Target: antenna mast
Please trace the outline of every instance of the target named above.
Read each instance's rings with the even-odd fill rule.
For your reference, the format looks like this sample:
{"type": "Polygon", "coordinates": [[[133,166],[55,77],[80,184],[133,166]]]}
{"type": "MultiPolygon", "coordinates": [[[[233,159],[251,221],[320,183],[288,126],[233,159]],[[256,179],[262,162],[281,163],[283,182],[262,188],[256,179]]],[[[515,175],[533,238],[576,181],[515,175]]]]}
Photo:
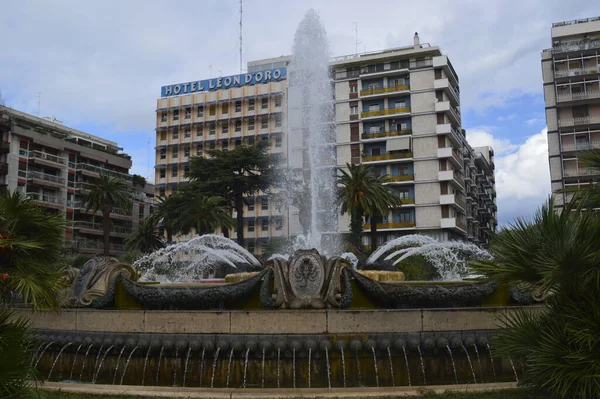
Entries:
{"type": "Polygon", "coordinates": [[[242,6],[243,0],[239,0],[240,6],[240,10],[239,8],[240,15],[240,19],[239,26],[240,24],[239,44],[239,56],[240,70],[240,74],[244,73],[243,72],[242,67],[242,45],[243,41],[242,32],[243,22],[242,24],[243,18],[243,8],[242,6]]]}

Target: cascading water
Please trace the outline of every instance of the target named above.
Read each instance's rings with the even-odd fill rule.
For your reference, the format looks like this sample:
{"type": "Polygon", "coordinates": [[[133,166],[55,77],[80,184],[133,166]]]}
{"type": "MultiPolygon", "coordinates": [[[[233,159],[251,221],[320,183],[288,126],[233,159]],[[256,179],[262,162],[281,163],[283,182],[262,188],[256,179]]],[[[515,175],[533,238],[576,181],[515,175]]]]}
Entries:
{"type": "Polygon", "coordinates": [[[492,367],[492,369],[494,381],[496,381],[496,374],[494,362],[492,351],[490,346],[488,342],[486,345],[486,347],[487,347],[491,365],[492,367]]]}
{"type": "Polygon", "coordinates": [[[104,345],[101,345],[98,352],[92,371],[92,382],[94,382],[94,378],[97,366],[98,366],[99,361],[104,345]]]}
{"type": "Polygon", "coordinates": [[[405,362],[406,372],[407,370],[408,385],[411,386],[411,378],[409,364],[406,350],[405,346],[402,346],[403,353],[405,362]]]}
{"type": "Polygon", "coordinates": [[[125,346],[123,346],[121,350],[117,359],[117,363],[115,369],[113,379],[113,385],[115,385],[116,381],[117,374],[119,367],[120,361],[123,353],[125,349],[125,346]]]}
{"type": "Polygon", "coordinates": [[[86,351],[82,365],[80,373],[79,380],[81,382],[83,374],[84,369],[86,364],[86,360],[90,351],[93,347],[95,345],[91,344],[86,351]]]}
{"type": "Polygon", "coordinates": [[[142,387],[144,385],[146,372],[148,362],[150,353],[152,348],[150,347],[149,347],[146,354],[144,363],[142,377],[141,383],[142,387]]]}
{"type": "Polygon", "coordinates": [[[175,358],[173,364],[173,368],[174,372],[173,377],[173,386],[176,386],[177,377],[178,359],[178,355],[179,349],[177,346],[175,353],[175,358]]]}
{"type": "Polygon", "coordinates": [[[376,386],[379,387],[379,377],[378,370],[377,359],[375,349],[373,346],[371,349],[373,358],[374,368],[375,372],[376,386]]]}
{"type": "Polygon", "coordinates": [[[281,359],[281,350],[279,347],[277,350],[277,388],[280,388],[280,377],[281,359]]]}
{"type": "Polygon", "coordinates": [[[160,375],[161,363],[162,358],[164,350],[164,346],[162,346],[160,350],[159,356],[157,362],[156,372],[155,385],[158,385],[160,375]]]}
{"type": "Polygon", "coordinates": [[[337,232],[337,213],[335,204],[336,172],[336,149],[334,99],[329,67],[329,49],[326,31],[318,15],[314,10],[309,10],[299,25],[294,38],[293,53],[289,69],[288,110],[288,156],[291,171],[300,182],[294,186],[301,190],[291,190],[290,194],[289,205],[296,205],[299,209],[300,219],[305,235],[297,240],[297,246],[304,248],[317,248],[322,254],[333,255],[340,253],[337,240],[326,238],[339,236],[337,232]]]}
{"type": "Polygon", "coordinates": [[[202,381],[204,369],[205,357],[205,348],[203,348],[201,354],[200,364],[199,381],[199,387],[203,386],[202,385],[202,381]]]}
{"type": "Polygon", "coordinates": [[[515,380],[518,384],[519,380],[516,369],[512,360],[513,359],[509,357],[508,359],[510,363],[510,364],[515,376],[515,380]]]}
{"type": "Polygon", "coordinates": [[[326,362],[327,378],[328,384],[328,388],[331,388],[331,376],[330,365],[328,348],[325,348],[326,362]]]}
{"type": "Polygon", "coordinates": [[[342,366],[343,378],[343,384],[344,388],[347,387],[346,378],[346,368],[345,359],[344,350],[343,346],[340,347],[341,355],[342,366]]]}
{"type": "Polygon", "coordinates": [[[386,350],[387,350],[389,362],[390,374],[392,382],[392,386],[395,386],[395,380],[393,366],[393,362],[392,357],[391,350],[389,346],[387,346],[386,350]]]}
{"type": "Polygon", "coordinates": [[[47,379],[50,380],[51,375],[54,368],[60,357],[66,348],[73,344],[70,342],[69,342],[62,347],[53,363],[49,373],[47,379]]]}
{"type": "Polygon", "coordinates": [[[134,353],[138,348],[138,346],[135,346],[129,355],[125,364],[122,375],[120,380],[120,384],[118,385],[122,385],[130,362],[132,357],[134,353]]]}
{"type": "Polygon", "coordinates": [[[458,384],[458,379],[456,367],[452,351],[449,345],[446,345],[446,348],[451,360],[452,367],[454,374],[455,379],[455,383],[458,384]]]}
{"type": "Polygon", "coordinates": [[[38,358],[36,362],[35,363],[34,368],[37,368],[37,366],[39,363],[45,352],[54,342],[53,340],[52,342],[48,343],[44,348],[38,358]]]}
{"type": "Polygon", "coordinates": [[[95,384],[97,380],[99,374],[102,367],[102,365],[107,355],[112,349],[114,346],[115,345],[111,345],[106,351],[103,356],[101,360],[95,373],[95,376],[92,381],[92,384],[95,384]]]}
{"type": "Polygon", "coordinates": [[[75,354],[71,369],[70,376],[69,375],[69,380],[72,380],[74,370],[75,366],[78,356],[78,354],[80,350],[83,345],[84,344],[80,344],[77,349],[75,354]]]}
{"type": "Polygon", "coordinates": [[[307,374],[308,384],[308,388],[311,388],[311,375],[312,373],[311,364],[312,348],[309,348],[308,355],[308,367],[307,374]]]}
{"type": "Polygon", "coordinates": [[[193,348],[189,347],[188,350],[186,357],[184,368],[183,378],[182,382],[182,386],[185,387],[187,375],[188,365],[192,349],[193,348]]]}
{"type": "Polygon", "coordinates": [[[230,351],[227,368],[226,385],[227,388],[229,388],[229,384],[230,378],[231,368],[234,351],[235,349],[232,347],[230,351]]]}
{"type": "Polygon", "coordinates": [[[293,382],[293,387],[296,388],[296,349],[294,348],[292,352],[292,364],[293,382]]]}
{"type": "Polygon", "coordinates": [[[477,359],[480,372],[481,382],[483,383],[484,381],[483,370],[480,356],[477,345],[475,344],[473,344],[475,354],[476,354],[477,359]]]}
{"type": "Polygon", "coordinates": [[[473,382],[476,383],[477,383],[475,372],[473,367],[470,355],[467,349],[464,344],[461,343],[461,346],[466,355],[469,365],[473,378],[473,382]]]}
{"type": "Polygon", "coordinates": [[[247,376],[248,359],[250,350],[250,348],[247,348],[245,355],[244,363],[243,382],[242,388],[246,388],[247,376]]]}
{"type": "Polygon", "coordinates": [[[427,385],[425,372],[425,368],[423,359],[422,352],[420,346],[417,346],[418,354],[419,352],[419,357],[421,368],[423,379],[423,385],[427,385]]]}
{"type": "Polygon", "coordinates": [[[357,374],[357,378],[358,386],[361,386],[362,384],[362,378],[361,373],[360,360],[359,356],[358,349],[355,350],[356,360],[357,374]]]}
{"type": "Polygon", "coordinates": [[[44,342],[42,342],[36,349],[33,353],[30,364],[30,366],[34,367],[34,363],[38,357],[38,354],[39,352],[46,343],[44,342]]]}
{"type": "Polygon", "coordinates": [[[213,366],[211,379],[211,383],[210,387],[213,388],[214,386],[214,382],[217,364],[219,356],[219,353],[221,348],[219,347],[218,347],[215,352],[213,366]]]}

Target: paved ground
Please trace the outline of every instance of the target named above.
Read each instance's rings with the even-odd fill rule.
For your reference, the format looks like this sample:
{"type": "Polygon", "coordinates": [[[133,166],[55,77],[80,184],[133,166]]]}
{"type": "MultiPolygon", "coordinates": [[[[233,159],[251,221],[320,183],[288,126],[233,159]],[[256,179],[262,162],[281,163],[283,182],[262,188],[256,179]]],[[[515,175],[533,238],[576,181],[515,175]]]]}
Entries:
{"type": "MultiPolygon", "coordinates": [[[[101,385],[48,382],[41,387],[43,390],[73,393],[83,393],[101,395],[122,395],[164,398],[220,398],[268,399],[301,397],[306,398],[348,398],[414,396],[418,395],[420,387],[393,387],[371,388],[339,388],[327,389],[323,388],[283,389],[220,389],[198,388],[127,386],[101,385]]],[[[448,390],[462,392],[485,391],[516,388],[516,383],[496,383],[494,384],[479,384],[457,385],[427,386],[426,389],[441,392],[448,390]]]]}

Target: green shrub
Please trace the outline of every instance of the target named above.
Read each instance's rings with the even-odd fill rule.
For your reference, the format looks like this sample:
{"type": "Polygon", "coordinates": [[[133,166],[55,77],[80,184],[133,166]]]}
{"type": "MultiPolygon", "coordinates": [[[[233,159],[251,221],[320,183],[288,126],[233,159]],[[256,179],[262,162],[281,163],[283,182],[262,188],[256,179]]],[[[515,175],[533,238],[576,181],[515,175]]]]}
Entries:
{"type": "Polygon", "coordinates": [[[436,269],[427,258],[421,255],[414,255],[408,257],[397,264],[397,270],[405,273],[405,281],[427,281],[432,280],[438,276],[436,269]]]}

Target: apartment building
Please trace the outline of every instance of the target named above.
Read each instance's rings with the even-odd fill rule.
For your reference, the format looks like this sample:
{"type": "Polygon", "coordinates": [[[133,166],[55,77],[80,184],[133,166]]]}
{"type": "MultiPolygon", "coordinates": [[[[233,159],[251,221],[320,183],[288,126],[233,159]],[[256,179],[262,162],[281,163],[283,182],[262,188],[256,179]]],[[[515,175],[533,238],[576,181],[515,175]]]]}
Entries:
{"type": "MultiPolygon", "coordinates": [[[[331,61],[334,73],[337,129],[337,165],[343,167],[346,163],[371,165],[376,173],[387,176],[392,190],[402,199],[403,205],[383,217],[382,223],[378,225],[380,243],[408,234],[420,233],[432,236],[442,241],[468,238],[475,242],[487,244],[488,234],[496,228],[496,211],[493,149],[489,148],[472,149],[467,142],[461,121],[459,79],[449,59],[436,47],[421,43],[416,33],[413,46],[338,58],[331,61]]],[[[348,223],[340,222],[340,228],[344,231],[348,223]]]]}
{"type": "MultiPolygon", "coordinates": [[[[285,140],[286,120],[284,116],[287,106],[285,94],[286,90],[286,62],[262,64],[264,68],[249,68],[249,73],[161,87],[161,98],[157,100],[156,127],[155,194],[159,197],[169,196],[189,181],[190,161],[191,156],[200,156],[213,149],[226,151],[241,145],[251,145],[261,140],[268,143],[269,152],[285,157],[285,140]]],[[[286,221],[282,213],[271,204],[265,194],[247,198],[244,214],[246,246],[252,251],[259,251],[262,244],[272,237],[288,235],[286,221]]],[[[189,235],[174,238],[180,240],[189,239],[189,235]]]]}
{"type": "Polygon", "coordinates": [[[103,174],[125,179],[132,188],[132,209],[114,209],[110,216],[112,223],[110,254],[117,255],[125,252],[124,239],[150,214],[154,195],[153,186],[133,178],[129,173],[132,163],[130,157],[122,152],[117,143],[65,126],[55,119],[41,118],[0,105],[0,188],[23,193],[49,212],[60,212],[68,222],[65,237],[65,250],[83,253],[103,253],[103,237],[101,213],[86,212],[84,199],[93,180],[103,174]]]}
{"type": "MultiPolygon", "coordinates": [[[[343,168],[347,163],[371,165],[376,173],[388,176],[392,190],[402,199],[403,205],[386,215],[378,227],[380,243],[406,234],[423,233],[441,240],[465,239],[484,244],[488,243],[488,234],[496,229],[496,212],[493,150],[489,147],[472,149],[467,142],[461,125],[459,79],[447,56],[443,55],[439,48],[424,44],[416,36],[413,46],[334,58],[331,63],[336,109],[336,165],[343,168]]],[[[287,130],[288,85],[286,68],[292,57],[282,57],[249,62],[247,74],[161,87],[161,98],[157,100],[156,183],[155,189],[158,196],[169,195],[188,180],[190,156],[201,155],[208,149],[226,149],[267,139],[271,153],[279,153],[289,164],[293,154],[302,152],[287,130]]],[[[302,232],[298,212],[273,210],[265,196],[250,198],[245,214],[247,247],[257,252],[270,237],[298,235],[302,232]]],[[[340,215],[338,223],[340,233],[348,232],[349,219],[340,215]]]]}
{"type": "Polygon", "coordinates": [[[551,29],[552,47],[542,52],[541,59],[548,132],[548,148],[552,190],[556,208],[561,208],[570,200],[571,194],[558,193],[562,188],[582,187],[590,184],[600,177],[600,170],[587,168],[579,162],[578,156],[583,150],[600,149],[600,17],[554,23],[551,29]]]}

